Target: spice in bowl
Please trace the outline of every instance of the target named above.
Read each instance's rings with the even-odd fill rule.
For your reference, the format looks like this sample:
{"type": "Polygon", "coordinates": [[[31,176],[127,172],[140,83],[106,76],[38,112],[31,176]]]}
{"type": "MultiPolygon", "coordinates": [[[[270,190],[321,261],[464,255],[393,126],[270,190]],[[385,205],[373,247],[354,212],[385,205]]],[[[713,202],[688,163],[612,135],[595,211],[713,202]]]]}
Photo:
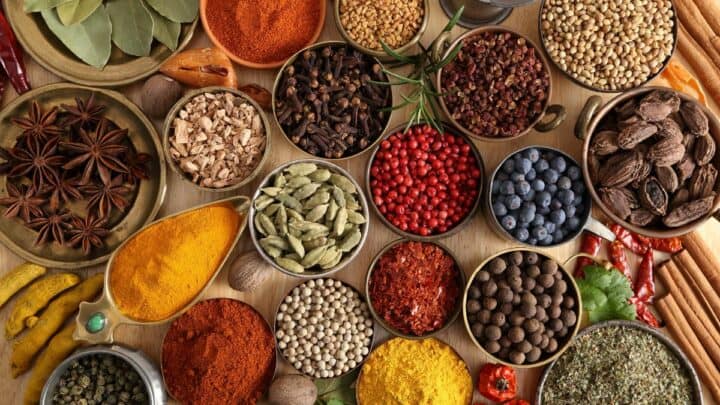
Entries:
{"type": "Polygon", "coordinates": [[[363,297],[352,287],[340,281],[327,278],[308,281],[294,288],[284,299],[279,308],[276,318],[276,337],[280,351],[285,358],[295,369],[313,378],[332,378],[346,374],[358,367],[369,354],[373,338],[373,320],[363,297]]]}
{"type": "Polygon", "coordinates": [[[493,214],[503,230],[518,241],[532,245],[550,246],[562,243],[577,235],[589,214],[590,206],[590,198],[584,183],[581,170],[570,157],[560,152],[545,148],[531,147],[515,153],[504,160],[496,173],[491,186],[491,201],[493,214]]]}
{"type": "Polygon", "coordinates": [[[276,368],[276,348],[271,329],[263,318],[254,308],[242,302],[225,298],[203,301],[192,307],[184,315],[173,322],[164,339],[162,347],[162,373],[169,393],[181,403],[226,404],[234,403],[255,404],[270,386],[276,368]]]}
{"type": "Polygon", "coordinates": [[[661,403],[682,405],[698,403],[688,371],[667,345],[651,334],[640,329],[618,325],[609,325],[595,329],[576,338],[572,346],[548,369],[546,379],[539,400],[544,405],[587,403],[627,403],[647,405],[661,403]]]}
{"type": "Polygon", "coordinates": [[[385,343],[372,352],[362,369],[357,384],[357,392],[358,404],[389,404],[393,403],[408,404],[460,405],[470,404],[473,394],[472,378],[463,359],[448,345],[434,338],[419,340],[411,340],[400,338],[394,338],[385,343]]]}
{"type": "Polygon", "coordinates": [[[493,258],[478,271],[467,288],[465,306],[466,324],[474,340],[493,356],[501,360],[518,365],[532,364],[548,359],[568,344],[578,326],[579,305],[577,292],[570,278],[560,267],[557,262],[538,253],[526,251],[513,251],[493,258]]]}
{"type": "Polygon", "coordinates": [[[61,376],[52,395],[52,404],[63,405],[86,403],[104,403],[113,404],[117,403],[142,405],[150,403],[147,388],[142,378],[131,364],[117,356],[106,354],[90,354],[79,358],[73,361],[61,376]]]}
{"type": "Polygon", "coordinates": [[[547,53],[560,69],[587,87],[607,91],[621,91],[640,86],[659,73],[673,53],[675,40],[676,21],[671,0],[661,0],[638,3],[627,0],[621,0],[610,3],[587,0],[545,0],[540,13],[541,36],[547,53]]]}
{"type": "Polygon", "coordinates": [[[194,97],[185,104],[174,119],[168,137],[169,156],[185,176],[195,184],[209,189],[221,189],[233,186],[242,182],[254,173],[260,164],[266,151],[267,135],[261,112],[250,102],[230,92],[204,92],[194,97]]]}
{"type": "Polygon", "coordinates": [[[502,30],[486,30],[471,34],[463,39],[462,47],[457,57],[442,70],[440,80],[443,91],[442,100],[452,118],[468,131],[479,137],[497,138],[518,136],[530,128],[541,116],[548,103],[550,88],[550,77],[549,72],[539,52],[529,40],[517,34],[502,30]]]}
{"type": "Polygon", "coordinates": [[[423,336],[436,332],[450,323],[459,310],[458,304],[463,286],[463,280],[454,258],[441,247],[433,243],[409,241],[403,241],[393,245],[377,259],[370,273],[367,286],[369,301],[377,316],[388,326],[395,331],[409,336],[423,336]]]}
{"type": "Polygon", "coordinates": [[[306,152],[319,157],[338,159],[353,156],[365,150],[380,137],[388,122],[391,113],[385,109],[392,104],[390,87],[372,82],[389,82],[377,60],[341,43],[333,43],[306,49],[284,68],[276,83],[274,109],[277,121],[291,142],[306,152]]]}
{"type": "Polygon", "coordinates": [[[400,131],[392,134],[382,141],[370,164],[369,187],[372,193],[372,200],[380,214],[393,226],[402,231],[421,236],[433,236],[443,234],[458,226],[471,213],[478,202],[482,180],[481,164],[472,143],[463,137],[449,132],[440,133],[428,124],[411,127],[406,133],[400,131]]]}
{"type": "Polygon", "coordinates": [[[409,43],[420,31],[426,13],[423,0],[382,1],[370,0],[340,0],[339,11],[339,21],[347,36],[363,48],[379,51],[383,50],[380,41],[384,42],[392,49],[398,49],[409,43]]]}

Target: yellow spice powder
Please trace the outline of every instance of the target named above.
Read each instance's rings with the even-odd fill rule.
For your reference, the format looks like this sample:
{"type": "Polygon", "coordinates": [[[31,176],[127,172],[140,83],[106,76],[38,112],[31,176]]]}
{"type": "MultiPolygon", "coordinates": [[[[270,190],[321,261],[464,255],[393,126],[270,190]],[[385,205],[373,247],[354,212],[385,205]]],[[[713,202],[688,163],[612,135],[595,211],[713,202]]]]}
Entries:
{"type": "Polygon", "coordinates": [[[230,204],[222,204],[192,211],[158,223],[144,230],[123,246],[114,258],[110,272],[110,290],[117,307],[124,315],[139,321],[159,321],[174,315],[193,300],[207,284],[233,244],[241,222],[241,216],[230,204]]]}
{"type": "Polygon", "coordinates": [[[396,338],[387,342],[371,353],[363,367],[361,376],[357,387],[360,405],[382,404],[387,405],[397,404],[430,405],[462,405],[469,404],[472,397],[473,389],[471,377],[463,360],[447,345],[434,338],[422,340],[411,340],[396,338]]]}

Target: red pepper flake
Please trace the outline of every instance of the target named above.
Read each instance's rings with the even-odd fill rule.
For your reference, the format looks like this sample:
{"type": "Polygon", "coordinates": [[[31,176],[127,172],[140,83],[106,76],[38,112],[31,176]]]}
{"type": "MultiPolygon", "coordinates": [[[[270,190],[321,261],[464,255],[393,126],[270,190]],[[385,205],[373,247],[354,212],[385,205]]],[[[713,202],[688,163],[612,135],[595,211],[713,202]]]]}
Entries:
{"type": "Polygon", "coordinates": [[[459,299],[461,287],[460,270],[451,256],[436,244],[411,241],[397,244],[383,254],[374,267],[370,278],[369,289],[370,301],[376,313],[391,327],[403,333],[420,336],[442,328],[451,316],[459,299]]]}
{"type": "Polygon", "coordinates": [[[617,239],[609,245],[609,251],[610,261],[613,266],[621,272],[632,282],[632,275],[630,270],[630,266],[625,252],[625,248],[623,242],[617,239]]]}
{"type": "Polygon", "coordinates": [[[624,246],[636,254],[641,255],[645,254],[649,247],[636,238],[633,233],[624,228],[618,224],[614,224],[609,227],[615,234],[617,239],[618,239],[622,242],[624,246]]]}
{"type": "MultiPolygon", "coordinates": [[[[594,256],[595,256],[599,253],[602,242],[601,237],[591,233],[585,232],[582,239],[581,252],[594,256]]],[[[577,277],[585,277],[582,269],[589,265],[593,265],[593,260],[585,257],[580,257],[577,262],[574,275],[577,277]]]]}
{"type": "Polygon", "coordinates": [[[635,296],[641,301],[646,302],[652,302],[655,294],[654,275],[654,259],[652,250],[648,250],[644,255],[639,267],[634,287],[635,296]]]}

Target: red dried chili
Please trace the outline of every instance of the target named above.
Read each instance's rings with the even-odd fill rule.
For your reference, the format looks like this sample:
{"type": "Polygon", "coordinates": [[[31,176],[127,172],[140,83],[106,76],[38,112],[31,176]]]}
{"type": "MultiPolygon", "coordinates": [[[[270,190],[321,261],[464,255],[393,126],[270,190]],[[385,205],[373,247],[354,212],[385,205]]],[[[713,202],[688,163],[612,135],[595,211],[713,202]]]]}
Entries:
{"type": "MultiPolygon", "coordinates": [[[[581,252],[594,256],[595,256],[599,253],[602,241],[602,238],[594,234],[587,232],[585,232],[582,239],[581,252]]],[[[582,269],[589,265],[593,265],[593,260],[585,257],[580,257],[577,262],[574,275],[577,277],[583,277],[584,275],[582,269]]]]}
{"type": "Polygon", "coordinates": [[[648,250],[644,255],[639,267],[634,287],[635,296],[640,300],[646,302],[652,302],[655,294],[654,275],[654,259],[652,250],[648,250]]]}
{"type": "Polygon", "coordinates": [[[630,269],[623,242],[617,239],[609,245],[609,251],[610,261],[613,266],[624,274],[628,279],[632,281],[632,275],[630,269]]]}
{"type": "Polygon", "coordinates": [[[452,315],[460,296],[461,285],[459,269],[451,256],[436,244],[411,241],[395,245],[382,255],[373,269],[369,285],[370,301],[375,312],[391,327],[403,333],[419,336],[435,331],[444,326],[452,315]]]}
{"type": "Polygon", "coordinates": [[[682,240],[676,237],[670,238],[651,238],[640,235],[634,234],[635,238],[639,240],[642,243],[648,246],[654,250],[656,250],[668,253],[678,253],[683,249],[682,240]]]}
{"type": "Polygon", "coordinates": [[[637,297],[633,297],[630,301],[632,303],[636,306],[637,319],[643,322],[652,327],[658,328],[660,326],[659,322],[655,316],[650,310],[647,302],[639,300],[637,297]]]}
{"type": "Polygon", "coordinates": [[[496,402],[501,402],[513,399],[517,393],[516,371],[511,367],[498,364],[492,364],[488,363],[481,368],[478,379],[478,391],[485,397],[496,402]]]}
{"type": "Polygon", "coordinates": [[[11,83],[19,95],[30,90],[30,85],[28,81],[25,65],[23,59],[23,52],[19,44],[11,27],[5,17],[4,13],[0,12],[0,62],[11,83]]]}
{"type": "Polygon", "coordinates": [[[609,227],[615,234],[617,239],[621,240],[625,247],[632,251],[634,253],[639,255],[643,255],[649,248],[648,246],[642,243],[629,231],[618,224],[614,224],[609,227]]]}

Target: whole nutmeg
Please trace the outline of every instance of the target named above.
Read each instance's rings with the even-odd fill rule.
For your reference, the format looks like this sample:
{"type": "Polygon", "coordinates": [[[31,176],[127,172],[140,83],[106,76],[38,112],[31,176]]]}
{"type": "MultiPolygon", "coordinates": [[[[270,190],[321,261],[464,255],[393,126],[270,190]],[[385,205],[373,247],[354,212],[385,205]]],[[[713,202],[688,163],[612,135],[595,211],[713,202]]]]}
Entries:
{"type": "Polygon", "coordinates": [[[279,405],[313,405],[317,399],[317,387],[311,379],[303,375],[294,374],[292,375],[284,375],[277,378],[273,381],[269,389],[268,399],[271,403],[279,405]]]}
{"type": "Polygon", "coordinates": [[[144,112],[153,118],[164,118],[173,106],[183,95],[183,88],[181,84],[173,79],[161,74],[156,74],[148,79],[143,86],[141,96],[141,105],[144,112]]]}
{"type": "Polygon", "coordinates": [[[234,289],[243,292],[252,292],[264,282],[273,271],[273,267],[266,262],[255,250],[241,255],[233,262],[228,273],[228,283],[234,289]]]}

